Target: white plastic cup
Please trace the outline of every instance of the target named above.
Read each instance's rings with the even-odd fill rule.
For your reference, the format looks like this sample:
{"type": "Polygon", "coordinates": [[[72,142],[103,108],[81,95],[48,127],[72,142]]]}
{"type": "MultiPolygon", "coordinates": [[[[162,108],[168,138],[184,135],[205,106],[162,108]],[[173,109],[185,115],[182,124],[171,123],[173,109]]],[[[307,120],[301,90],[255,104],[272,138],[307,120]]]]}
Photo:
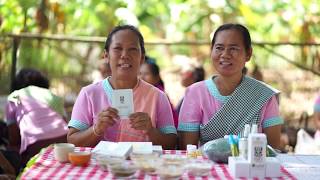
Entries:
{"type": "Polygon", "coordinates": [[[60,162],[68,162],[69,160],[68,155],[70,152],[74,152],[75,146],[74,144],[68,143],[56,143],[58,144],[54,144],[54,156],[55,160],[59,161],[60,162]]]}

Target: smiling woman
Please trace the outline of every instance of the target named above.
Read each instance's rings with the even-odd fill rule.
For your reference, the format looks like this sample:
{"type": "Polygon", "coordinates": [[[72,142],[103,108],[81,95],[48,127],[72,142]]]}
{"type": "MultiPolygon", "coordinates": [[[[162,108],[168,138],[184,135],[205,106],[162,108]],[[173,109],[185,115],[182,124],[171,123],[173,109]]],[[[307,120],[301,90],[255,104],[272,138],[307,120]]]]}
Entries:
{"type": "Polygon", "coordinates": [[[176,130],[174,126],[173,117],[168,99],[164,93],[151,85],[139,79],[138,75],[141,64],[144,62],[145,55],[144,40],[140,32],[134,26],[126,25],[115,27],[109,34],[105,44],[105,55],[106,61],[110,63],[112,75],[104,80],[82,88],[73,108],[71,119],[68,125],[69,126],[68,141],[78,146],[95,146],[100,140],[104,140],[116,142],[123,141],[150,141],[154,144],[161,145],[166,149],[171,149],[175,148],[176,142],[176,130]],[[112,92],[117,89],[132,89],[133,95],[134,112],[128,118],[120,119],[117,109],[111,107],[112,92]]]}
{"type": "Polygon", "coordinates": [[[239,24],[226,24],[219,27],[214,34],[211,45],[211,58],[214,67],[218,73],[209,79],[191,85],[187,90],[180,112],[178,129],[180,138],[180,145],[183,150],[187,144],[193,144],[197,145],[199,141],[203,144],[211,140],[221,138],[229,134],[239,134],[243,129],[246,124],[257,124],[259,127],[259,131],[266,134],[268,139],[268,143],[275,148],[278,148],[280,144],[280,131],[283,121],[279,114],[279,110],[277,96],[279,92],[261,82],[244,75],[242,70],[250,59],[252,54],[251,40],[249,32],[246,27],[239,24]]]}

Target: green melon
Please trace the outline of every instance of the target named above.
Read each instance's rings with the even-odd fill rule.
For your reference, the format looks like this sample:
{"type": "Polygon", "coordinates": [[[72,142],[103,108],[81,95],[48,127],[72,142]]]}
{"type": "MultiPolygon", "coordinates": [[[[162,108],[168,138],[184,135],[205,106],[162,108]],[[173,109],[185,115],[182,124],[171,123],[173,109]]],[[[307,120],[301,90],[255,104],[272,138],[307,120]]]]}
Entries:
{"type": "Polygon", "coordinates": [[[201,147],[202,153],[209,159],[215,162],[220,163],[227,163],[228,161],[228,157],[231,156],[231,150],[227,139],[223,138],[221,138],[219,139],[213,140],[206,143],[201,147]]]}

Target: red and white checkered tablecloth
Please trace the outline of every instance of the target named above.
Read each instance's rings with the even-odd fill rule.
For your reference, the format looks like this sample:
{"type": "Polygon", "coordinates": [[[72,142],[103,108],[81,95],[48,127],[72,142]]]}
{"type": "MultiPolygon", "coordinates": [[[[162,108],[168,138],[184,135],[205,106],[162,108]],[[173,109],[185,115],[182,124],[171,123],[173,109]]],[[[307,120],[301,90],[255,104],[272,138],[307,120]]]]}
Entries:
{"type": "MultiPolygon", "coordinates": [[[[114,177],[110,172],[102,170],[97,163],[95,159],[92,158],[90,162],[87,166],[74,166],[69,163],[61,163],[55,160],[53,156],[53,147],[48,147],[38,158],[36,162],[28,169],[22,174],[21,179],[55,179],[59,180],[62,179],[72,179],[76,180],[83,179],[95,179],[93,180],[102,179],[117,179],[117,177],[114,177]]],[[[186,172],[182,175],[180,179],[190,179],[195,180],[199,179],[203,180],[210,179],[235,179],[230,175],[227,164],[214,164],[212,167],[211,172],[209,176],[201,177],[197,177],[190,175],[186,172]]],[[[157,180],[161,178],[156,175],[149,175],[144,173],[138,170],[132,179],[138,179],[157,180]]],[[[297,179],[286,170],[287,169],[281,167],[282,177],[276,179],[282,180],[287,179],[297,179]]],[[[164,150],[163,153],[166,154],[185,154],[185,151],[173,150],[164,150]]],[[[91,151],[91,148],[77,147],[75,151],[91,151]]],[[[265,179],[271,179],[270,177],[265,179]]]]}

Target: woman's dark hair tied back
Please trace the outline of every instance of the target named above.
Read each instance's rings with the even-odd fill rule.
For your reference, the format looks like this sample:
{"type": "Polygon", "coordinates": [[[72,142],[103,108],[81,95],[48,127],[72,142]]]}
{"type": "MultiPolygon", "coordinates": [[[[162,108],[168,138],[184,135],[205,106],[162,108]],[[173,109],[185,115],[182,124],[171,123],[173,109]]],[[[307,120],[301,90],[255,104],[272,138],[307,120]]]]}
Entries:
{"type": "Polygon", "coordinates": [[[234,29],[240,32],[242,35],[244,43],[245,49],[248,52],[251,48],[252,47],[251,43],[251,39],[250,34],[247,28],[244,26],[240,24],[228,23],[229,24],[224,24],[219,27],[218,28],[215,32],[211,43],[211,49],[212,49],[215,43],[217,36],[217,34],[221,31],[234,29]]]}
{"type": "Polygon", "coordinates": [[[203,67],[201,66],[197,67],[196,66],[193,72],[193,77],[195,82],[198,82],[204,80],[205,76],[205,71],[203,67]]]}
{"type": "Polygon", "coordinates": [[[144,39],[142,35],[138,29],[134,26],[130,25],[119,25],[112,29],[112,31],[108,34],[104,49],[108,52],[111,44],[112,42],[112,38],[115,33],[122,30],[130,30],[136,34],[139,40],[139,44],[143,55],[144,53],[145,55],[144,39]]]}
{"type": "Polygon", "coordinates": [[[13,85],[13,90],[18,90],[27,87],[31,85],[49,89],[49,81],[47,77],[45,76],[39,71],[35,69],[29,68],[22,68],[16,76],[13,85]]]}

